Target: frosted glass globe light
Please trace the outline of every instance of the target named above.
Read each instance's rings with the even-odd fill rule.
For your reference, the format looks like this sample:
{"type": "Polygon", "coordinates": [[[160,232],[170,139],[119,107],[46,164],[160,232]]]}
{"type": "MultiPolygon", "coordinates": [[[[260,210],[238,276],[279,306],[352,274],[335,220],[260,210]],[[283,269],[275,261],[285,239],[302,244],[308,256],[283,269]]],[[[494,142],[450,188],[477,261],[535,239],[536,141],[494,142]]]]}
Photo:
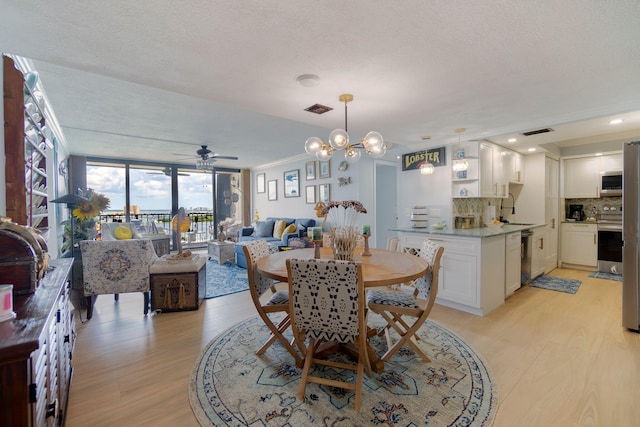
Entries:
{"type": "Polygon", "coordinates": [[[362,142],[363,145],[367,151],[367,152],[372,151],[378,150],[384,148],[386,152],[386,148],[384,147],[384,143],[382,135],[376,131],[372,131],[367,133],[362,142]]]}
{"type": "Polygon", "coordinates": [[[329,144],[335,149],[342,149],[349,145],[349,135],[345,130],[341,129],[335,129],[330,133],[329,138],[329,144]]]}
{"type": "Polygon", "coordinates": [[[325,161],[330,160],[332,156],[334,151],[332,147],[326,144],[324,144],[321,148],[316,154],[317,159],[321,161],[325,161]]]}
{"type": "Polygon", "coordinates": [[[316,155],[319,150],[320,152],[321,146],[322,148],[323,143],[321,139],[317,137],[311,137],[306,140],[305,145],[305,151],[310,155],[316,155]]]}
{"type": "Polygon", "coordinates": [[[361,151],[350,145],[345,149],[345,158],[348,163],[354,163],[358,161],[360,159],[361,155],[361,151]]]}

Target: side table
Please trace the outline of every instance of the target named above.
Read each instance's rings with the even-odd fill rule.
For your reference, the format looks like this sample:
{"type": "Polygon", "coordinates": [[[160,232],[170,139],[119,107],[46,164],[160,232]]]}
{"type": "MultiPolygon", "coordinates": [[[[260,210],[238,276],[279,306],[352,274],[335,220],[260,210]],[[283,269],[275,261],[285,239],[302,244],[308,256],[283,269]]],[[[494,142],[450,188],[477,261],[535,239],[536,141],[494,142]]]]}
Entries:
{"type": "Polygon", "coordinates": [[[234,247],[235,243],[230,241],[210,241],[207,243],[208,249],[208,255],[209,259],[214,259],[218,261],[219,265],[222,265],[224,262],[229,261],[235,264],[235,256],[234,247]]]}
{"type": "Polygon", "coordinates": [[[195,255],[191,260],[169,261],[167,254],[154,262],[149,268],[151,292],[151,309],[165,312],[176,311],[197,310],[206,293],[206,257],[195,255]]]}

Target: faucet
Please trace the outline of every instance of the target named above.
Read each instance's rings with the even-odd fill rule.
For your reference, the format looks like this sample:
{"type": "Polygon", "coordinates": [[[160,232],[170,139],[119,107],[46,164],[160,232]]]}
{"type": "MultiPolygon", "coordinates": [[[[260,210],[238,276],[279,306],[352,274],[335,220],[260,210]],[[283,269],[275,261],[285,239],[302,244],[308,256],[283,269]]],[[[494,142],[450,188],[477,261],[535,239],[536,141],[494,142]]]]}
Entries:
{"type": "MultiPolygon", "coordinates": [[[[514,215],[515,213],[515,199],[512,193],[508,193],[509,197],[511,197],[512,201],[512,206],[510,207],[512,210],[511,214],[514,215]]],[[[501,199],[500,206],[500,215],[502,218],[503,203],[503,199],[501,199]]],[[[508,206],[507,208],[509,208],[508,206]]]]}

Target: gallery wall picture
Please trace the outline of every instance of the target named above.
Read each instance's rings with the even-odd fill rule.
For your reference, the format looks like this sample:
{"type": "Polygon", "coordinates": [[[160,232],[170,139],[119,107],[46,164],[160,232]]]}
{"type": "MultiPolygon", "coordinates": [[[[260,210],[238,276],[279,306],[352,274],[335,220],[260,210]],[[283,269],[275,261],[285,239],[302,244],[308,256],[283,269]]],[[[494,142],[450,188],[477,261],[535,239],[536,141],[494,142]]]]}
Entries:
{"type": "Polygon", "coordinates": [[[306,174],[306,180],[308,181],[317,179],[316,178],[316,162],[314,161],[310,161],[305,164],[306,174]]]}
{"type": "Polygon", "coordinates": [[[299,169],[295,169],[297,170],[284,171],[284,198],[295,197],[300,197],[299,173],[299,169]]]}
{"type": "Polygon", "coordinates": [[[316,186],[312,185],[311,186],[307,186],[305,187],[306,197],[306,203],[309,204],[315,204],[316,202],[316,186]]]}
{"type": "Polygon", "coordinates": [[[319,161],[319,178],[330,178],[330,160],[326,160],[328,161],[319,161]]]}
{"type": "Polygon", "coordinates": [[[261,173],[256,176],[256,190],[258,194],[265,193],[266,191],[265,182],[266,176],[265,178],[265,173],[261,173]]]}
{"type": "Polygon", "coordinates": [[[319,190],[319,196],[318,201],[321,202],[328,203],[330,200],[330,184],[320,184],[319,186],[318,184],[319,190]]]}
{"type": "Polygon", "coordinates": [[[277,200],[277,180],[270,180],[267,185],[268,199],[269,201],[273,201],[277,200]]]}

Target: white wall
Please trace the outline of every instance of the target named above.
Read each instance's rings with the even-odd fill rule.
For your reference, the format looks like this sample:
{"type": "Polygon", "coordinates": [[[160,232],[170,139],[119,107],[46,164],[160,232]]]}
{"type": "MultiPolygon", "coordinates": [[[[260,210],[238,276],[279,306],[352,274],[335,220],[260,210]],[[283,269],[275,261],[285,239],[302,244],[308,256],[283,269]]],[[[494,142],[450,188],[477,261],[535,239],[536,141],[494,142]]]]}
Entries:
{"type": "Polygon", "coordinates": [[[306,181],[305,164],[314,158],[307,156],[302,156],[296,160],[263,168],[252,170],[252,184],[251,188],[253,201],[252,219],[257,208],[260,219],[272,217],[313,218],[318,219],[315,215],[314,204],[306,204],[306,186],[316,185],[316,193],[318,197],[318,184],[330,184],[330,200],[359,200],[358,183],[360,179],[360,164],[353,164],[345,171],[339,171],[338,166],[341,160],[338,154],[330,160],[330,178],[318,179],[318,171],[316,167],[316,180],[306,181]],[[299,168],[300,184],[300,197],[284,198],[284,172],[299,168]],[[265,187],[270,180],[277,180],[277,201],[269,201],[266,193],[256,194],[256,174],[265,173],[265,187]],[[338,177],[351,177],[351,183],[342,187],[338,185],[338,177]]]}
{"type": "Polygon", "coordinates": [[[402,228],[411,227],[409,215],[411,207],[417,205],[425,205],[432,210],[440,210],[440,217],[431,215],[428,222],[433,223],[445,220],[449,226],[452,214],[451,191],[451,146],[446,146],[446,164],[439,167],[435,167],[434,173],[430,175],[421,175],[420,170],[403,171],[399,168],[397,183],[397,199],[398,227],[402,228]]]}

